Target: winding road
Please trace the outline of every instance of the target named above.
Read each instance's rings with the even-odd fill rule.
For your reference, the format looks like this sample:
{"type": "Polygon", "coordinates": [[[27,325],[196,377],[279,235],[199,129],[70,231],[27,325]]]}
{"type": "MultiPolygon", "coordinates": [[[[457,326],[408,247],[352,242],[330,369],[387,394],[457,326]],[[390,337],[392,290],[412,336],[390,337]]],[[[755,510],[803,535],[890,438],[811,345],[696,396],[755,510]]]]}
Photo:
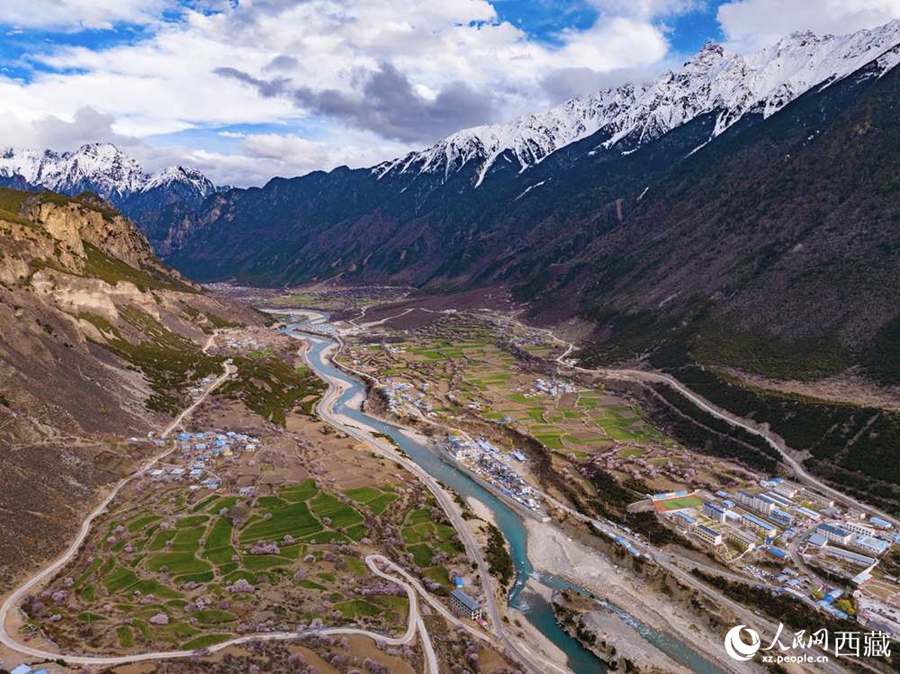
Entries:
{"type": "Polygon", "coordinates": [[[616,379],[644,383],[660,383],[669,386],[702,410],[732,426],[740,428],[760,437],[780,454],[784,463],[789,466],[798,481],[815,488],[836,500],[875,514],[900,529],[900,520],[887,513],[847,495],[823,482],[809,473],[799,461],[792,456],[783,438],[771,431],[759,427],[743,419],[720,408],[693,391],[672,376],[657,372],[629,369],[614,369],[606,368],[588,369],[570,363],[567,358],[576,347],[571,343],[559,338],[548,329],[538,330],[548,335],[558,343],[566,347],[566,351],[556,359],[558,364],[573,371],[616,379]]]}
{"type": "MultiPolygon", "coordinates": [[[[351,420],[333,412],[333,406],[344,390],[344,381],[321,374],[330,388],[316,405],[316,413],[326,422],[350,436],[375,448],[379,453],[400,464],[419,478],[431,491],[457,531],[470,559],[476,563],[484,593],[486,607],[496,636],[511,656],[535,674],[545,674],[550,671],[566,674],[568,670],[537,655],[510,637],[503,628],[503,623],[492,588],[493,580],[480,547],[447,492],[419,465],[397,452],[392,445],[353,424],[351,420]]],[[[315,369],[308,356],[308,350],[305,346],[301,351],[301,357],[311,369],[315,369]]],[[[450,614],[443,609],[442,614],[446,617],[450,614]]],[[[342,343],[339,337],[335,337],[338,344],[342,343]]],[[[478,630],[468,629],[474,634],[478,630]]],[[[321,321],[325,316],[318,315],[321,321]]]]}
{"type": "MultiPolygon", "coordinates": [[[[383,571],[378,564],[384,565],[407,576],[406,572],[382,555],[372,554],[364,559],[371,573],[399,585],[406,591],[410,606],[408,625],[405,633],[398,637],[390,637],[366,630],[354,628],[326,628],[298,631],[261,633],[242,636],[213,645],[203,650],[211,653],[242,644],[258,641],[288,641],[311,635],[324,635],[365,636],[385,645],[398,646],[410,644],[419,633],[426,658],[426,674],[438,674],[438,664],[436,655],[419,613],[416,588],[402,580],[383,571]]],[[[163,651],[121,656],[93,656],[65,655],[26,646],[5,638],[0,640],[6,646],[24,655],[51,660],[62,657],[69,664],[84,665],[113,666],[154,660],[186,658],[196,656],[199,650],[185,650],[163,651]]],[[[3,636],[8,636],[4,629],[3,636]]]]}
{"type": "MultiPolygon", "coordinates": [[[[10,614],[31,590],[54,575],[73,559],[90,532],[92,523],[102,514],[126,485],[145,474],[174,451],[173,446],[145,462],[137,471],[119,481],[107,496],[84,520],[77,535],[70,545],[58,558],[20,586],[9,595],[0,607],[0,643],[15,651],[32,656],[53,659],[60,657],[60,653],[54,653],[31,648],[20,644],[7,630],[7,621],[10,614]]],[[[224,373],[210,384],[202,394],[191,404],[179,413],[160,433],[160,438],[166,438],[219,386],[233,374],[234,368],[230,359],[224,362],[224,373]]],[[[84,661],[76,664],[95,664],[91,657],[84,661]]],[[[212,343],[212,336],[203,350],[208,350],[212,343]]],[[[69,661],[76,662],[75,658],[69,661]]],[[[98,664],[111,664],[104,662],[98,664]]]]}
{"type": "MultiPolygon", "coordinates": [[[[7,629],[8,619],[29,592],[56,574],[73,559],[91,531],[91,526],[128,484],[142,476],[176,450],[172,447],[145,462],[137,471],[119,481],[109,494],[83,521],[78,534],[67,549],[55,560],[14,590],[0,606],[0,644],[24,656],[49,660],[64,659],[68,664],[79,665],[112,666],[157,660],[186,658],[196,656],[199,650],[171,650],[116,656],[64,654],[22,644],[7,629]]],[[[438,674],[439,666],[436,653],[418,607],[418,594],[422,595],[430,605],[449,621],[481,639],[488,640],[485,635],[457,618],[427,592],[418,581],[392,561],[379,554],[371,554],[364,559],[371,573],[404,587],[409,601],[409,619],[406,631],[401,637],[392,637],[359,628],[326,628],[301,631],[260,633],[240,636],[211,646],[203,650],[213,652],[255,641],[281,641],[292,640],[308,635],[351,635],[364,636],[383,644],[397,646],[410,644],[419,635],[424,656],[426,674],[438,674]],[[402,578],[386,573],[381,566],[400,574],[402,578]]],[[[160,433],[160,438],[167,438],[218,387],[234,373],[235,369],[230,359],[224,363],[224,373],[210,384],[196,400],[177,415],[160,433]]],[[[203,349],[204,353],[213,345],[214,337],[210,337],[203,349]]]]}
{"type": "MultiPolygon", "coordinates": [[[[413,473],[429,488],[457,531],[468,555],[476,564],[485,596],[485,605],[495,633],[489,635],[458,619],[439,601],[430,595],[418,581],[394,562],[379,554],[368,555],[364,561],[372,573],[404,588],[409,600],[409,618],[406,632],[400,637],[391,637],[358,628],[326,628],[302,631],[258,633],[234,638],[209,647],[204,651],[213,652],[255,641],[285,641],[312,634],[365,636],[385,645],[408,645],[419,635],[427,674],[438,674],[438,660],[419,609],[419,595],[445,620],[481,640],[492,643],[496,640],[517,660],[534,674],[550,672],[566,674],[568,670],[547,660],[507,634],[493,591],[493,580],[479,545],[447,492],[417,464],[396,451],[393,446],[354,424],[332,409],[345,388],[341,380],[323,375],[329,388],[316,407],[316,412],[327,424],[368,445],[413,473]]],[[[110,666],[156,660],[194,657],[198,650],[174,650],[115,656],[93,655],[67,655],[22,644],[6,629],[9,618],[28,593],[55,575],[73,559],[91,531],[92,525],[127,485],[145,474],[175,450],[170,448],[142,464],[137,471],[119,481],[108,495],[83,521],[77,536],[60,556],[13,591],[0,606],[0,643],[11,650],[29,657],[53,660],[62,657],[70,664],[110,666]]],[[[635,370],[591,370],[572,365],[564,360],[575,347],[546,331],[558,342],[567,346],[566,352],[557,359],[562,366],[586,373],[643,382],[663,383],[675,389],[705,411],[729,423],[761,436],[781,454],[800,479],[839,499],[873,510],[810,477],[798,462],[789,455],[782,441],[720,410],[667,375],[635,370]]],[[[749,623],[769,623],[701,583],[689,573],[639,541],[631,540],[664,568],[686,583],[727,606],[749,623]]],[[[166,439],[218,387],[234,373],[234,367],[229,359],[224,365],[224,372],[193,402],[176,416],[159,434],[166,439]]],[[[606,523],[586,516],[547,496],[557,507],[605,532],[621,534],[606,523]]],[[[312,367],[305,344],[299,354],[312,367]]],[[[203,350],[212,347],[215,337],[210,337],[203,350]]],[[[899,526],[899,522],[882,513],[878,513],[899,526]]],[[[827,671],[842,671],[841,667],[828,667],[827,671]]]]}

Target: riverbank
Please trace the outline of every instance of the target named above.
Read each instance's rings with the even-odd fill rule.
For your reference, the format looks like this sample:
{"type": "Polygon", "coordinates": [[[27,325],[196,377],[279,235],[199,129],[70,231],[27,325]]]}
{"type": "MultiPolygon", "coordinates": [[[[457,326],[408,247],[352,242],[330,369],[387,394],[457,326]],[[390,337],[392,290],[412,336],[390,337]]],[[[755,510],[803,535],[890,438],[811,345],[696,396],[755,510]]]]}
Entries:
{"type": "Polygon", "coordinates": [[[739,671],[732,662],[725,659],[721,643],[715,635],[695,623],[698,619],[676,601],[665,601],[648,589],[647,583],[633,574],[622,569],[601,553],[571,538],[552,524],[524,520],[528,533],[528,555],[535,567],[583,588],[598,598],[627,609],[628,614],[653,629],[676,638],[726,671],[739,671]]]}
{"type": "MultiPolygon", "coordinates": [[[[532,554],[535,540],[543,543],[541,534],[529,535],[526,525],[533,524],[553,533],[557,525],[537,522],[518,513],[465,471],[444,460],[429,448],[429,439],[349,405],[348,399],[358,400],[362,386],[359,380],[342,371],[326,355],[333,353],[336,344],[326,336],[313,339],[308,361],[320,375],[334,385],[343,382],[341,395],[331,390],[317,407],[319,413],[354,435],[363,428],[374,435],[374,445],[386,445],[377,438],[387,436],[402,449],[403,463],[408,459],[412,470],[421,474],[427,485],[436,482],[447,486],[464,498],[473,496],[491,510],[494,519],[510,545],[516,570],[516,583],[508,597],[495,597],[495,592],[487,593],[488,611],[493,625],[509,627],[509,617],[501,618],[498,605],[503,605],[503,615],[516,608],[527,619],[529,624],[566,654],[568,667],[579,673],[603,671],[602,664],[559,626],[548,601],[525,592],[521,602],[518,598],[531,576],[554,590],[570,586],[564,579],[572,568],[571,562],[562,569],[546,565],[541,554],[532,554]]],[[[614,612],[636,630],[640,636],[673,656],[677,661],[690,663],[694,671],[720,674],[724,671],[738,671],[732,666],[712,666],[713,658],[698,655],[709,650],[692,648],[695,635],[685,631],[686,639],[682,642],[670,635],[669,625],[661,616],[671,608],[667,604],[654,612],[641,610],[642,615],[653,615],[647,622],[613,606],[614,612]]],[[[481,550],[460,518],[460,504],[441,494],[439,499],[466,539],[466,546],[479,560],[479,570],[483,586],[493,586],[482,557],[481,550]]],[[[622,587],[613,599],[618,606],[632,607],[648,589],[633,584],[628,588],[622,587]]],[[[530,648],[517,639],[506,639],[501,628],[500,637],[513,652],[518,652],[521,661],[535,662],[530,648]]],[[[512,633],[535,648],[538,642],[520,631],[526,628],[524,622],[512,633]]],[[[560,669],[549,661],[532,671],[544,672],[560,669]]],[[[611,569],[611,563],[596,550],[587,547],[588,554],[602,560],[611,569]]],[[[596,583],[588,591],[604,594],[596,583]]],[[[395,449],[384,448],[388,454],[397,454],[395,449]]],[[[713,630],[708,632],[711,639],[716,640],[713,630]]],[[[560,530],[556,535],[568,538],[560,530]]]]}
{"type": "MultiPolygon", "coordinates": [[[[567,666],[567,659],[566,654],[548,639],[529,621],[524,613],[512,607],[508,607],[508,612],[512,622],[521,628],[523,638],[531,641],[544,655],[562,666],[567,666]]],[[[549,603],[552,598],[553,591],[530,578],[524,591],[533,593],[549,603]]]]}
{"type": "Polygon", "coordinates": [[[690,674],[691,670],[677,663],[660,650],[642,638],[638,631],[611,611],[571,590],[553,593],[551,601],[558,620],[565,630],[609,665],[612,670],[640,674],[690,674]]]}

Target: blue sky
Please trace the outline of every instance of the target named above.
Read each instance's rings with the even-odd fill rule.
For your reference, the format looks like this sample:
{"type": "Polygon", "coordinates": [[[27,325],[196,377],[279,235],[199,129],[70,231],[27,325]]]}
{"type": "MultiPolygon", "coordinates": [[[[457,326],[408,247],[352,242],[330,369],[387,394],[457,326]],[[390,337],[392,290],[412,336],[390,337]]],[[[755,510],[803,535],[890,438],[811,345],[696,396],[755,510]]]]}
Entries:
{"type": "MultiPolygon", "coordinates": [[[[24,28],[6,22],[0,41],[0,68],[5,75],[29,81],[35,73],[46,69],[28,58],[35,51],[68,46],[78,46],[93,50],[101,50],[152,38],[155,26],[125,20],[116,22],[111,28],[72,30],[71,26],[52,26],[48,28],[24,28]]],[[[567,0],[496,0],[493,4],[501,21],[507,21],[521,28],[536,39],[551,44],[558,44],[560,33],[568,29],[586,30],[601,16],[601,10],[587,2],[571,2],[567,0]]],[[[716,19],[716,10],[722,1],[701,3],[697,10],[665,18],[671,43],[676,52],[687,53],[695,51],[708,39],[722,40],[724,36],[716,19]]],[[[176,10],[166,10],[160,13],[161,20],[177,24],[183,16],[176,10]]],[[[178,3],[179,7],[189,6],[189,3],[178,3]]],[[[204,13],[213,14],[207,8],[204,13]]]]}
{"type": "MultiPolygon", "coordinates": [[[[566,29],[586,30],[602,15],[602,10],[588,2],[570,2],[563,0],[500,0],[494,3],[500,17],[522,27],[538,38],[552,43],[557,40],[557,34],[566,29]]],[[[682,14],[670,14],[659,19],[670,29],[669,37],[673,47],[677,52],[688,53],[695,51],[708,39],[720,40],[724,37],[716,18],[716,10],[722,1],[696,3],[696,9],[682,14]]]]}
{"type": "Polygon", "coordinates": [[[0,3],[0,110],[6,122],[0,132],[0,144],[68,149],[92,140],[116,142],[152,170],[176,162],[199,167],[220,183],[257,184],[276,174],[290,175],[341,164],[364,167],[421,147],[461,128],[483,123],[501,123],[523,114],[540,111],[571,97],[628,81],[650,79],[666,69],[676,69],[709,38],[740,52],[761,48],[794,29],[841,33],[877,25],[900,16],[900,0],[601,0],[433,0],[404,3],[384,0],[6,0],[0,3]]]}

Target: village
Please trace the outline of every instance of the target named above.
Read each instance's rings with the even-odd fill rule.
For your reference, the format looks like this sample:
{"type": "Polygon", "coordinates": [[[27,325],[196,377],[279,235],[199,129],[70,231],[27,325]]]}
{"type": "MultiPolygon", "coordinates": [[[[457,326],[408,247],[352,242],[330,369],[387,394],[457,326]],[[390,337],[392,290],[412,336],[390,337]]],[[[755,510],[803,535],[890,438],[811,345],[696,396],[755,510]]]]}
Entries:
{"type": "Polygon", "coordinates": [[[157,646],[199,649],[240,634],[350,624],[389,634],[403,629],[409,609],[405,591],[368,574],[362,560],[369,551],[382,550],[409,563],[428,590],[443,598],[457,615],[480,622],[479,581],[471,572],[453,528],[446,523],[432,496],[415,480],[336,436],[315,431],[259,434],[222,428],[199,431],[196,427],[165,438],[131,439],[169,451],[164,460],[127,488],[119,502],[76,558],[40,596],[29,597],[23,608],[28,620],[21,632],[27,640],[48,639],[65,649],[78,644],[81,652],[116,650],[125,652],[157,646]],[[338,477],[325,466],[336,459],[344,468],[338,477]]]}
{"type": "MultiPolygon", "coordinates": [[[[481,623],[481,580],[468,563],[462,543],[430,492],[411,474],[308,413],[305,406],[287,410],[284,425],[270,422],[243,403],[240,395],[212,395],[175,434],[129,438],[131,442],[163,458],[123,488],[77,554],[39,595],[28,596],[22,607],[21,637],[30,644],[48,644],[69,653],[131,653],[157,649],[202,649],[243,634],[320,629],[327,626],[352,626],[387,635],[403,633],[410,611],[405,589],[374,576],[363,561],[371,553],[380,553],[411,570],[424,588],[462,619],[481,623]]],[[[276,332],[233,329],[220,331],[213,352],[249,362],[270,362],[294,343],[276,332]]],[[[440,627],[436,641],[452,651],[463,637],[440,627]]],[[[190,396],[197,401],[215,378],[207,378],[190,396]]],[[[474,650],[492,662],[499,658],[493,650],[479,646],[474,650]]],[[[421,611],[431,623],[439,619],[429,607],[421,611]]],[[[349,649],[359,657],[364,640],[349,649]]],[[[419,657],[407,647],[403,660],[419,657]]]]}
{"type": "MultiPolygon", "coordinates": [[[[577,467],[595,467],[623,482],[654,490],[643,499],[637,494],[628,511],[653,511],[662,524],[709,555],[711,568],[719,566],[839,620],[853,620],[900,637],[900,534],[884,519],[841,506],[817,491],[777,477],[767,477],[726,458],[688,451],[647,423],[638,411],[603,389],[587,389],[542,366],[546,359],[563,353],[545,332],[525,328],[502,316],[487,314],[477,318],[457,316],[399,330],[380,329],[378,343],[351,344],[347,352],[355,368],[375,376],[386,373],[379,387],[389,413],[399,418],[424,417],[457,426],[471,417],[530,435],[551,451],[553,466],[574,483],[590,489],[577,467]]],[[[453,432],[441,444],[442,451],[500,494],[532,513],[543,515],[541,490],[537,488],[528,455],[500,438],[453,432]]],[[[646,554],[630,540],[642,537],[624,527],[623,534],[612,539],[637,558],[646,554]]]]}
{"type": "Polygon", "coordinates": [[[541,496],[511,465],[512,460],[523,464],[527,458],[518,450],[503,451],[484,438],[478,437],[470,439],[457,435],[451,435],[446,439],[445,451],[467,469],[494,487],[502,495],[533,512],[545,516],[541,511],[541,496]]]}
{"type": "Polygon", "coordinates": [[[760,479],[754,488],[713,492],[702,490],[655,494],[648,497],[660,519],[707,550],[712,558],[838,619],[856,619],[866,626],[900,636],[900,582],[895,568],[885,569],[883,562],[894,565],[900,542],[900,535],[888,521],[855,509],[843,509],[832,499],[812,489],[776,477],[760,479]]]}

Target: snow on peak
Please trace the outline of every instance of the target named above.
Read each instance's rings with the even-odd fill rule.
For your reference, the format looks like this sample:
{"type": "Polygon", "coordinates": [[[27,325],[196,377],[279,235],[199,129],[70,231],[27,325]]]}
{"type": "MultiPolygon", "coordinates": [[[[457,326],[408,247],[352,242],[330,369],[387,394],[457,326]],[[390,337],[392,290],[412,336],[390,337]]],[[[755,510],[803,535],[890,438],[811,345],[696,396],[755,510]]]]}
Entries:
{"type": "Polygon", "coordinates": [[[477,167],[476,187],[482,182],[493,164],[505,153],[514,157],[523,171],[559,149],[602,130],[609,136],[602,145],[608,148],[627,139],[629,148],[650,141],[704,113],[718,112],[714,135],[720,134],[751,111],[768,117],[813,87],[832,83],[875,61],[883,73],[900,61],[900,19],[876,28],[839,36],[800,32],[789,35],[773,45],[751,54],[736,54],[711,40],[685,62],[679,73],[666,72],[647,85],[626,85],[569,100],[547,112],[523,116],[508,124],[481,126],[462,130],[428,148],[376,166],[371,171],[380,178],[389,174],[442,173],[444,179],[471,162],[477,167]]]}
{"type": "Polygon", "coordinates": [[[194,190],[203,198],[217,191],[215,185],[200,171],[178,165],[168,166],[168,167],[154,175],[143,185],[140,191],[145,192],[155,189],[165,189],[177,185],[181,185],[194,190]]]}
{"type": "Polygon", "coordinates": [[[171,166],[153,176],[147,175],[138,162],[110,143],[89,143],[72,152],[57,153],[51,150],[37,151],[29,149],[8,148],[0,152],[0,177],[22,176],[28,183],[62,193],[74,194],[86,190],[94,191],[104,198],[120,203],[133,194],[155,188],[172,189],[180,186],[204,198],[216,191],[215,186],[198,170],[177,166],[171,166]]]}

